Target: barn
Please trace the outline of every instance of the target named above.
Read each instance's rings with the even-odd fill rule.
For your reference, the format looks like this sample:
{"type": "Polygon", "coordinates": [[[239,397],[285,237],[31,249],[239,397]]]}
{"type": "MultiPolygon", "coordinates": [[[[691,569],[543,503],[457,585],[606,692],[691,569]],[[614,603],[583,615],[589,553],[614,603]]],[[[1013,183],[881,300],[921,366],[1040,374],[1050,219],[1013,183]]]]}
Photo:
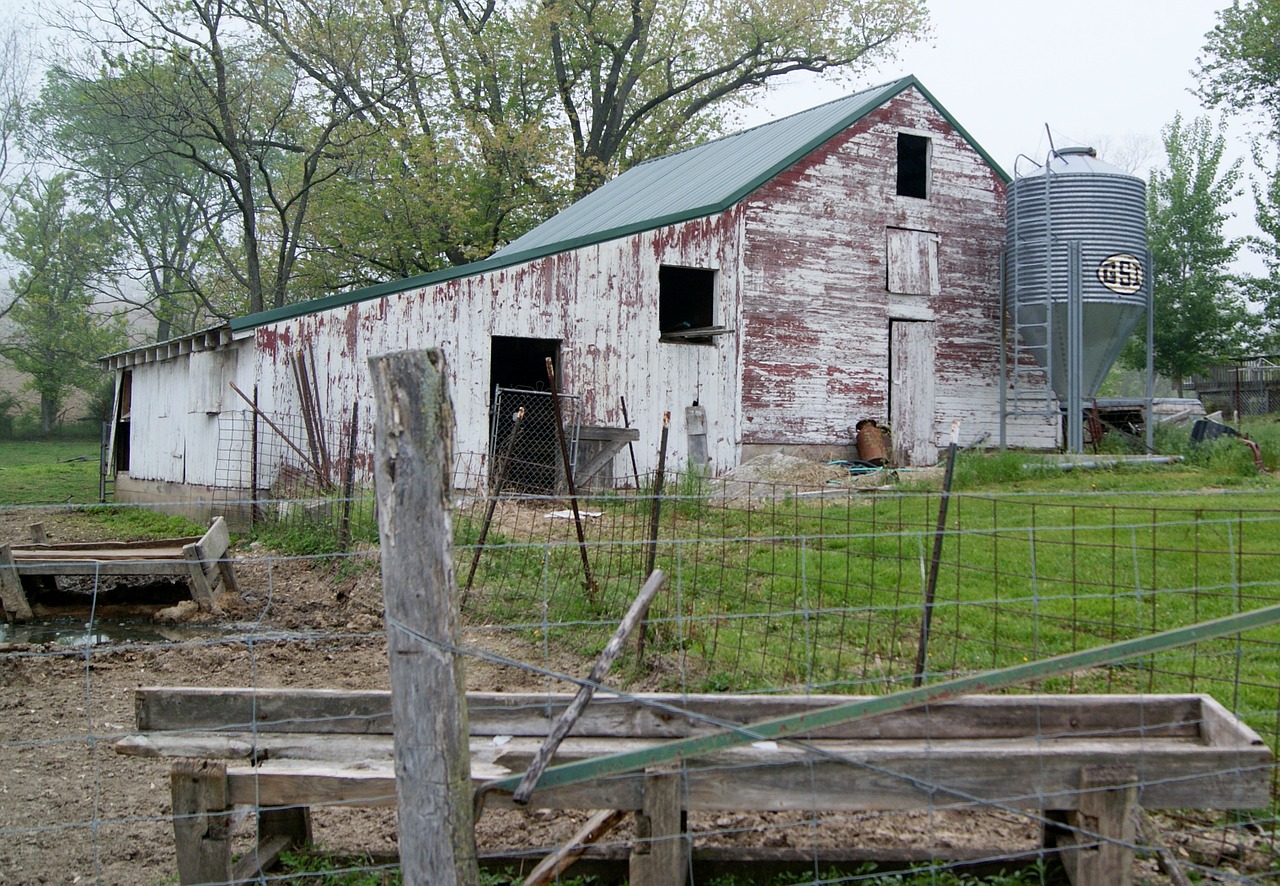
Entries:
{"type": "MultiPolygon", "coordinates": [[[[448,360],[459,458],[492,460],[514,407],[547,395],[549,357],[583,453],[594,454],[594,481],[632,476],[622,441],[634,438],[639,470],[653,469],[664,416],[670,415],[668,462],[721,472],[765,451],[844,456],[853,427],[866,418],[889,428],[899,465],[932,465],[958,420],[962,444],[998,437],[1002,387],[1000,267],[1007,176],[915,77],[905,77],[778,120],[636,166],[482,262],[251,315],[181,339],[134,348],[102,360],[117,376],[117,403],[109,445],[117,500],[203,500],[222,489],[269,488],[283,461],[264,456],[256,420],[251,442],[243,420],[250,408],[284,437],[288,417],[307,416],[291,447],[316,454],[315,437],[367,436],[373,414],[366,358],[391,351],[439,346],[448,360]]],[[[1042,417],[1011,420],[1008,442],[1023,446],[1054,446],[1058,425],[1042,417]]]]}

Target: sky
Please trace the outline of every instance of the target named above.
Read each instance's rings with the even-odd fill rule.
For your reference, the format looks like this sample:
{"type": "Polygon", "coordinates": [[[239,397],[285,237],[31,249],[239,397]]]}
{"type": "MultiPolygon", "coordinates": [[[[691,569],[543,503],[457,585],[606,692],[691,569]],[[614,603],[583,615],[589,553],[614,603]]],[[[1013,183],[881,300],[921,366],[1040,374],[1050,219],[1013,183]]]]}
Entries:
{"type": "MultiPolygon", "coordinates": [[[[894,60],[860,76],[855,84],[800,83],[773,89],[747,118],[753,124],[812,106],[866,86],[913,73],[983,148],[1010,174],[1028,168],[1020,153],[1042,162],[1050,147],[1048,132],[1056,146],[1086,144],[1098,148],[1100,158],[1127,169],[1145,154],[1146,163],[1135,170],[1145,178],[1150,166],[1164,164],[1159,131],[1181,111],[1185,120],[1208,112],[1190,91],[1196,84],[1192,73],[1206,33],[1217,23],[1216,11],[1230,0],[1072,0],[1068,2],[1017,2],[1013,0],[931,0],[928,5],[934,32],[928,41],[903,47],[894,60]]],[[[1231,206],[1237,217],[1228,224],[1228,235],[1239,236],[1254,232],[1252,201],[1247,192],[1231,206]]],[[[1243,125],[1233,126],[1228,153],[1245,159],[1245,172],[1253,171],[1243,125]]],[[[1244,256],[1240,269],[1261,272],[1261,263],[1244,256]]]]}

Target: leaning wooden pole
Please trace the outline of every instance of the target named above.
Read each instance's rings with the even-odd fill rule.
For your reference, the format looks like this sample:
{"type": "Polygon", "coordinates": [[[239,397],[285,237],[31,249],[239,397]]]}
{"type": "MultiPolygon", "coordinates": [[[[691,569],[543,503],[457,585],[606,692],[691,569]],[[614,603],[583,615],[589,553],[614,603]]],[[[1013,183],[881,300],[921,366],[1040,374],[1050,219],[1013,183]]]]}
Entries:
{"type": "MultiPolygon", "coordinates": [[[[657,467],[655,475],[651,516],[649,527],[649,539],[646,572],[651,575],[656,571],[656,565],[661,506],[665,476],[665,465],[669,436],[670,412],[666,411],[663,416],[657,467]]],[[[641,613],[637,636],[636,652],[638,661],[643,663],[646,641],[648,607],[641,613]]]]}
{"type": "Polygon", "coordinates": [[[958,446],[958,421],[953,426],[948,452],[930,565],[925,592],[913,685],[919,687],[922,683],[927,665],[928,646],[947,521],[950,495],[958,446]]]}
{"type": "Polygon", "coordinates": [[[552,358],[548,357],[546,361],[546,369],[549,383],[556,429],[569,498],[574,519],[584,573],[584,584],[588,597],[595,602],[598,596],[598,588],[591,569],[577,495],[573,479],[573,472],[560,405],[560,397],[552,358]]]}
{"type": "Polygon", "coordinates": [[[451,489],[454,414],[448,391],[444,354],[434,349],[374,357],[369,360],[375,398],[375,479],[390,669],[400,855],[404,883],[416,886],[474,886],[480,881],[474,839],[465,683],[462,657],[455,653],[461,632],[452,553],[451,489]]]}
{"type": "Polygon", "coordinates": [[[531,762],[513,796],[513,802],[522,805],[527,804],[541,776],[561,743],[583,712],[593,696],[595,689],[608,673],[631,633],[648,609],[654,597],[667,578],[661,570],[655,570],[642,587],[578,692],[554,724],[531,762]]]}
{"type": "MultiPolygon", "coordinates": [[[[634,487],[638,493],[640,488],[638,469],[633,442],[628,441],[628,448],[633,469],[634,487]]],[[[621,410],[624,421],[624,428],[630,428],[630,422],[625,397],[620,397],[621,410]]]]}
{"type": "Polygon", "coordinates": [[[499,461],[494,467],[494,477],[485,515],[464,586],[461,605],[465,605],[467,595],[471,590],[477,569],[492,523],[499,498],[504,488],[510,465],[514,448],[522,430],[525,413],[525,408],[521,406],[513,416],[513,424],[499,461]]]}

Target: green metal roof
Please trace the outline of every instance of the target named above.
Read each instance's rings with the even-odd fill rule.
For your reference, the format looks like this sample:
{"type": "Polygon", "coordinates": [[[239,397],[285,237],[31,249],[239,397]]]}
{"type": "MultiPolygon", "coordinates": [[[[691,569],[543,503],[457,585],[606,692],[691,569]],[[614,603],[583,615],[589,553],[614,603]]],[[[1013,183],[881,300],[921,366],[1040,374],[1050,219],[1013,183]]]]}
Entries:
{"type": "Polygon", "coordinates": [[[906,89],[915,87],[1007,183],[1009,177],[912,75],[804,111],[635,166],[482,261],[233,319],[230,323],[233,330],[248,329],[273,322],[506,267],[585,246],[725,211],[812,151],[906,89]]]}

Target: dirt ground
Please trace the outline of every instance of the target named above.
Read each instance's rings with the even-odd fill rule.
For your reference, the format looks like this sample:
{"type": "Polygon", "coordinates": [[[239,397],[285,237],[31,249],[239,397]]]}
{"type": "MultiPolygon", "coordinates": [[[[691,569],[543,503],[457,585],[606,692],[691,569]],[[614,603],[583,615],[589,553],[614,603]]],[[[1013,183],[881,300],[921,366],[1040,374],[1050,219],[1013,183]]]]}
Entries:
{"type": "MultiPolygon", "coordinates": [[[[280,561],[259,548],[236,549],[241,596],[227,600],[224,615],[175,628],[146,625],[145,641],[119,635],[93,645],[33,640],[16,631],[0,641],[0,882],[16,884],[72,883],[149,884],[174,881],[176,869],[169,812],[168,764],[164,761],[116,755],[112,745],[134,725],[133,690],[143,686],[234,686],[383,689],[389,685],[376,560],[337,569],[328,560],[280,561]]],[[[912,815],[757,816],[724,813],[690,817],[701,844],[732,843],[773,847],[911,847],[920,849],[968,847],[1016,852],[1037,846],[1040,826],[1018,816],[937,813],[912,815]]],[[[534,860],[566,837],[584,816],[488,812],[476,828],[481,852],[526,851],[534,860]]],[[[326,850],[391,854],[396,848],[394,811],[316,809],[316,842],[326,850]]],[[[0,511],[0,540],[24,539],[29,522],[42,519],[51,541],[93,540],[94,528],[72,512],[21,511],[0,511]]],[[[1258,858],[1260,838],[1210,839],[1183,835],[1172,843],[1179,855],[1229,871],[1258,858]]],[[[570,689],[529,671],[475,660],[468,663],[468,684],[474,690],[570,689]]],[[[529,660],[564,672],[586,674],[591,660],[570,654],[553,655],[504,635],[479,632],[468,639],[516,660],[529,660]]],[[[1151,860],[1142,860],[1137,882],[1164,882],[1151,860]]],[[[253,823],[248,817],[238,825],[242,847],[251,839],[253,823]]],[[[626,841],[630,826],[625,824],[612,839],[626,841]]]]}

